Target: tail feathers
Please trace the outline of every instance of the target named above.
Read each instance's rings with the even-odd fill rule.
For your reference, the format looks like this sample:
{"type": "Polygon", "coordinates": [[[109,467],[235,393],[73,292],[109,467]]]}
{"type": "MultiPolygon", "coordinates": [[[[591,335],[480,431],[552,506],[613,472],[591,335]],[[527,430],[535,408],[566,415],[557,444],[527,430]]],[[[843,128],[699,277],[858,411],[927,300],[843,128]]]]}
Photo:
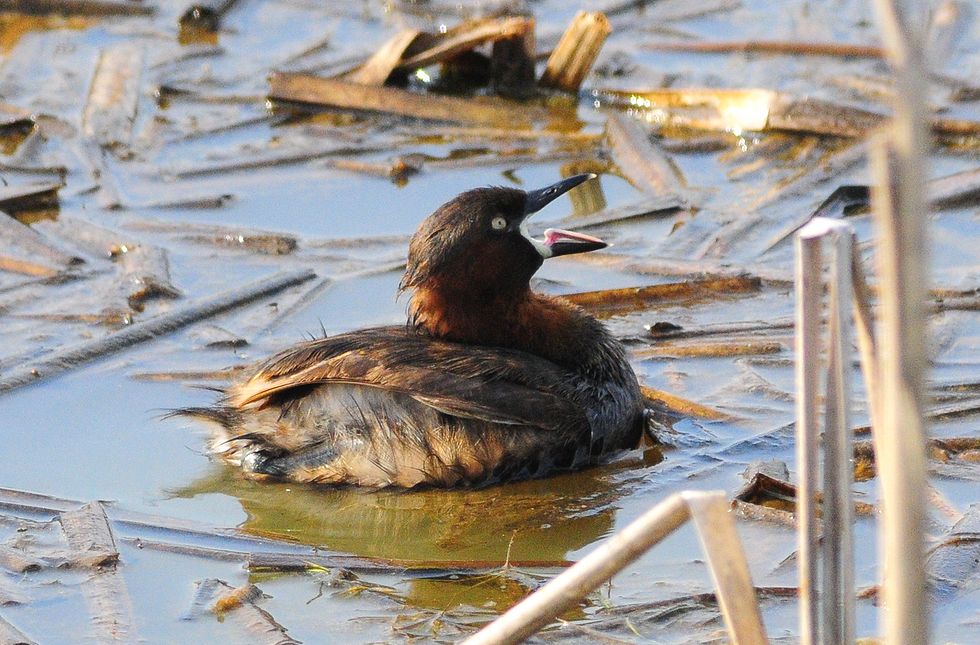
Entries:
{"type": "Polygon", "coordinates": [[[217,405],[212,407],[189,407],[172,410],[166,414],[164,418],[185,417],[203,421],[210,431],[209,449],[212,454],[223,459],[231,464],[240,465],[243,457],[252,449],[251,442],[236,442],[235,439],[249,439],[253,438],[244,431],[243,427],[246,420],[240,411],[235,408],[228,406],[217,405]]]}
{"type": "Polygon", "coordinates": [[[193,418],[205,422],[211,432],[210,451],[213,455],[254,475],[265,475],[281,478],[290,478],[294,473],[312,471],[330,464],[336,459],[337,453],[332,446],[320,442],[310,445],[296,445],[286,448],[274,442],[276,425],[274,421],[277,412],[259,413],[253,411],[244,414],[238,409],[224,404],[211,407],[192,407],[170,410],[164,418],[183,417],[193,418]]]}
{"type": "Polygon", "coordinates": [[[217,405],[210,407],[192,407],[176,409],[166,414],[164,418],[183,417],[192,418],[204,422],[210,431],[211,437],[210,446],[213,453],[223,455],[227,458],[236,451],[228,442],[243,434],[246,420],[238,409],[228,406],[217,405]]]}
{"type": "Polygon", "coordinates": [[[228,431],[241,426],[242,422],[242,417],[241,412],[234,408],[226,406],[215,406],[213,407],[189,407],[172,410],[165,414],[163,418],[186,417],[194,418],[208,422],[218,424],[223,430],[228,431]]]}

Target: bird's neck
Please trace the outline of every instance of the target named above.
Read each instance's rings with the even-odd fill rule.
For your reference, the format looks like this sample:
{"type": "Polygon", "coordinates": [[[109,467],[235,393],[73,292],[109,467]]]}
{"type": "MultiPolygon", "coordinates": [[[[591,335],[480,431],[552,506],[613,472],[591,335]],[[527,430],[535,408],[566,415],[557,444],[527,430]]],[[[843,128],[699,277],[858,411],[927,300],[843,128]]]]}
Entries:
{"type": "Polygon", "coordinates": [[[528,288],[507,294],[480,293],[472,288],[462,291],[426,286],[415,289],[410,306],[410,321],[421,332],[437,337],[458,342],[518,349],[547,359],[574,370],[593,370],[595,362],[607,359],[606,352],[609,346],[618,346],[600,323],[576,306],[561,299],[535,293],[528,288]]]}

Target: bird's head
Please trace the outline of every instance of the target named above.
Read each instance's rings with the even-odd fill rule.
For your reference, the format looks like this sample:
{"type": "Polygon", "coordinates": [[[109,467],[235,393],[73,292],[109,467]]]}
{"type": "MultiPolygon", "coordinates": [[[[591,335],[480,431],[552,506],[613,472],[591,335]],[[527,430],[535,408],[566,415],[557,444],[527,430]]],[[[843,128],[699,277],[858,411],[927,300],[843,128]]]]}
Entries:
{"type": "Polygon", "coordinates": [[[499,187],[480,188],[464,192],[440,207],[422,222],[411,241],[407,267],[399,289],[436,289],[442,292],[468,294],[491,300],[524,292],[528,289],[530,279],[545,259],[606,248],[607,244],[600,239],[580,233],[554,229],[546,229],[541,238],[532,237],[528,228],[528,219],[556,198],[596,175],[579,174],[541,189],[529,191],[499,187]]]}

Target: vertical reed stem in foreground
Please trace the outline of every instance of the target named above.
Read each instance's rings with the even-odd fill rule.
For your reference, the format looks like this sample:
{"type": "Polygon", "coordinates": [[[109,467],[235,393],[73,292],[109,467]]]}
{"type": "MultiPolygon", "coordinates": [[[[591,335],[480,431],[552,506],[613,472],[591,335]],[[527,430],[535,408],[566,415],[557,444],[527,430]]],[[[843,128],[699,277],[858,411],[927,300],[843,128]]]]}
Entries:
{"type": "Polygon", "coordinates": [[[818,402],[820,382],[820,330],[822,293],[821,284],[821,237],[804,235],[802,230],[796,237],[796,328],[795,341],[796,363],[796,430],[797,436],[796,461],[798,476],[797,500],[798,568],[800,599],[800,645],[813,645],[820,642],[816,558],[818,543],[815,494],[817,489],[819,423],[818,402]]]}
{"type": "Polygon", "coordinates": [[[881,424],[874,438],[879,483],[883,500],[881,542],[886,641],[891,645],[928,643],[928,602],[924,541],[927,480],[926,433],[922,411],[926,362],[925,328],[926,312],[924,217],[915,214],[915,206],[902,203],[903,197],[896,187],[905,175],[891,159],[884,141],[873,147],[872,162],[876,188],[872,206],[879,232],[877,251],[879,270],[880,316],[878,364],[881,424]]]}
{"type": "Polygon", "coordinates": [[[887,143],[879,138],[872,148],[872,209],[878,231],[877,249],[880,301],[880,323],[878,344],[881,405],[881,425],[874,441],[883,503],[882,540],[886,644],[896,645],[928,643],[929,618],[924,539],[927,483],[926,432],[923,416],[924,382],[927,365],[926,342],[927,251],[926,247],[925,156],[928,151],[924,38],[924,29],[913,28],[909,19],[918,4],[896,0],[874,0],[886,53],[894,70],[896,98],[887,143]]]}
{"type": "Polygon", "coordinates": [[[850,424],[850,374],[848,354],[851,348],[852,252],[854,233],[851,224],[818,216],[797,233],[796,289],[797,335],[797,463],[799,483],[797,501],[801,643],[850,643],[854,641],[853,506],[851,491],[853,481],[852,444],[853,435],[850,424]],[[830,241],[827,307],[827,356],[823,451],[822,542],[818,536],[816,513],[816,485],[819,469],[819,412],[817,408],[820,394],[822,283],[822,245],[825,239],[830,241]],[[820,583],[818,592],[816,552],[820,549],[820,583]]]}
{"type": "Polygon", "coordinates": [[[852,294],[851,251],[854,234],[851,225],[838,220],[828,220],[827,225],[831,247],[828,282],[828,358],[825,407],[823,482],[823,502],[822,581],[821,598],[823,641],[829,643],[854,643],[854,589],[853,506],[851,488],[853,481],[852,445],[853,435],[850,423],[851,388],[850,377],[851,326],[850,321],[852,294]]]}

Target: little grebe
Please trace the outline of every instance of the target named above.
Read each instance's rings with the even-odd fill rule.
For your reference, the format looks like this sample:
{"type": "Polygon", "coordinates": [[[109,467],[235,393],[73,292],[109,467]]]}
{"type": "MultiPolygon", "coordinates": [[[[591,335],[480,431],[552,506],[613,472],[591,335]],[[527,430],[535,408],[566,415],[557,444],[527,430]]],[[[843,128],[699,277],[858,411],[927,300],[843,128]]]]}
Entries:
{"type": "Polygon", "coordinates": [[[595,463],[602,454],[635,447],[641,435],[644,410],[638,384],[621,345],[595,318],[562,299],[532,292],[528,281],[547,258],[602,249],[607,244],[588,235],[549,228],[540,241],[529,235],[526,219],[565,192],[595,176],[586,173],[534,191],[495,187],[470,190],[449,201],[424,220],[410,242],[408,264],[399,290],[412,290],[408,325],[361,330],[298,344],[255,366],[244,380],[229,387],[218,406],[177,411],[214,422],[213,452],[248,473],[294,481],[384,487],[475,485],[538,476],[595,463]]]}

